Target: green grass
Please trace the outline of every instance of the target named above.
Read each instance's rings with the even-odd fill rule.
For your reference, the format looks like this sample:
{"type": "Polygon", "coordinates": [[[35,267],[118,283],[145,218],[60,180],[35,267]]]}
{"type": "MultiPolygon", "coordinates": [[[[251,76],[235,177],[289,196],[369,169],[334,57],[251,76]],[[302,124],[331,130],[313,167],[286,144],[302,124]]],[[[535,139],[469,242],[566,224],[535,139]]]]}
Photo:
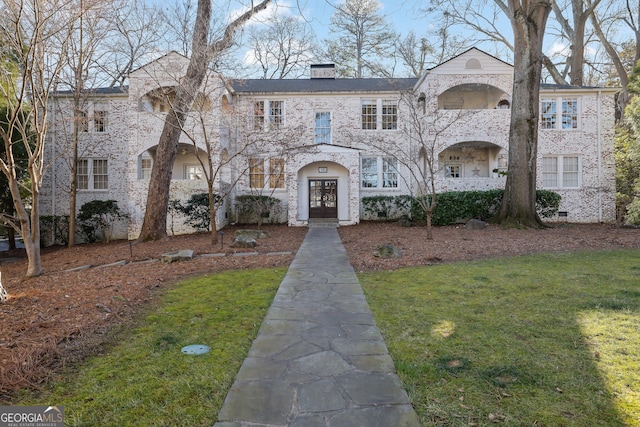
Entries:
{"type": "Polygon", "coordinates": [[[103,355],[91,359],[76,372],[65,375],[68,379],[53,385],[51,389],[37,396],[25,397],[14,404],[27,405],[63,405],[65,412],[65,426],[211,426],[244,359],[280,283],[286,272],[285,268],[227,272],[180,282],[163,296],[160,308],[146,316],[138,326],[118,336],[118,342],[103,355]],[[205,344],[212,350],[204,356],[182,355],[181,348],[191,344],[205,344]]]}
{"type": "Polygon", "coordinates": [[[483,426],[494,425],[533,426],[640,426],[640,250],[530,256],[360,274],[360,281],[402,379],[424,426],[483,426]]]}

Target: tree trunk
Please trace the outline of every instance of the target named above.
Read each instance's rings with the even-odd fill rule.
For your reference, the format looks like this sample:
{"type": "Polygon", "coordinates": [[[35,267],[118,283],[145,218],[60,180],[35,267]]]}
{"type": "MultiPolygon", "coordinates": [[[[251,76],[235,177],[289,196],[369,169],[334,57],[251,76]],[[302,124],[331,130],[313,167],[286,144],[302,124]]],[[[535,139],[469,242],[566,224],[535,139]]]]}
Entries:
{"type": "Polygon", "coordinates": [[[175,101],[168,113],[165,122],[159,141],[150,179],[145,214],[141,231],[138,241],[158,240],[167,236],[166,227],[172,167],[177,153],[177,147],[187,113],[190,109],[197,92],[203,82],[211,58],[229,47],[232,43],[235,31],[259,11],[265,9],[270,0],[265,0],[254,6],[227,26],[223,38],[211,45],[208,42],[212,9],[211,0],[198,0],[198,6],[193,38],[192,55],[184,78],[177,87],[175,101]]]}
{"type": "Polygon", "coordinates": [[[535,205],[536,187],[537,148],[539,108],[539,93],[542,63],[542,45],[545,26],[551,7],[548,1],[540,0],[522,5],[516,0],[509,0],[510,18],[514,33],[514,78],[509,143],[509,161],[505,191],[500,209],[495,219],[498,223],[514,226],[539,228],[544,225],[537,214],[535,205]]]}

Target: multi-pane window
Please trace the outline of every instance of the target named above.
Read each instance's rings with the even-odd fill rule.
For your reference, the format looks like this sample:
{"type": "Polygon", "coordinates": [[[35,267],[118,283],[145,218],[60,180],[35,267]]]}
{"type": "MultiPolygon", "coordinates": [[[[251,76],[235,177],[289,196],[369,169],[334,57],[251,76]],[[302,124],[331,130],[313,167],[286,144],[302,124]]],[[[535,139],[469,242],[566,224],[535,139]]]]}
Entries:
{"type": "Polygon", "coordinates": [[[462,166],[458,164],[447,164],[444,169],[445,173],[445,178],[458,178],[462,177],[462,166]]]}
{"type": "Polygon", "coordinates": [[[284,188],[284,159],[280,158],[270,158],[269,161],[269,184],[270,188],[275,188],[279,189],[284,188]]]}
{"type": "Polygon", "coordinates": [[[108,163],[107,159],[79,159],[77,162],[77,190],[104,190],[108,189],[108,163]]]}
{"type": "Polygon", "coordinates": [[[397,105],[397,101],[389,100],[382,100],[382,130],[397,130],[397,121],[398,117],[397,112],[398,107],[397,105]]]}
{"type": "Polygon", "coordinates": [[[269,106],[270,106],[269,111],[269,116],[270,124],[273,129],[280,129],[284,124],[284,101],[270,101],[269,106]]]}
{"type": "Polygon", "coordinates": [[[383,160],[383,166],[382,170],[383,176],[382,182],[384,188],[394,188],[398,187],[397,159],[389,157],[385,157],[383,160]]]}
{"type": "Polygon", "coordinates": [[[249,158],[249,172],[250,188],[264,188],[264,160],[261,158],[249,158]]]}
{"type": "Polygon", "coordinates": [[[543,98],[541,102],[541,111],[540,116],[542,129],[578,129],[578,115],[579,111],[578,100],[577,98],[543,98]]]}
{"type": "Polygon", "coordinates": [[[374,98],[373,100],[368,99],[361,101],[362,123],[362,129],[369,130],[373,130],[377,129],[377,102],[374,98]]]}
{"type": "Polygon", "coordinates": [[[254,112],[253,116],[254,130],[258,130],[263,129],[264,125],[265,113],[265,101],[256,101],[254,104],[254,112]]]}
{"type": "Polygon", "coordinates": [[[331,116],[330,112],[315,112],[315,144],[331,144],[331,116]]]}
{"type": "Polygon", "coordinates": [[[543,99],[541,103],[541,125],[542,129],[554,129],[556,126],[557,114],[556,103],[556,99],[543,99]]]}
{"type": "Polygon", "coordinates": [[[361,128],[364,130],[375,130],[379,129],[386,130],[396,130],[398,123],[398,100],[372,99],[361,99],[361,128]]]}
{"type": "Polygon", "coordinates": [[[397,159],[390,157],[363,157],[361,165],[361,186],[364,188],[398,188],[398,173],[397,169],[398,163],[397,159]]]}
{"type": "Polygon", "coordinates": [[[580,164],[578,156],[543,156],[542,172],[543,188],[577,188],[580,184],[580,164]]]}
{"type": "Polygon", "coordinates": [[[88,132],[88,116],[86,111],[84,110],[79,110],[78,113],[78,132],[88,132]]]}
{"type": "Polygon", "coordinates": [[[259,130],[267,128],[275,130],[282,128],[284,125],[284,101],[280,100],[260,100],[253,103],[253,126],[254,130],[259,130]]]}
{"type": "Polygon", "coordinates": [[[576,129],[578,126],[578,107],[577,98],[562,98],[562,129],[576,129]]]}
{"type": "Polygon", "coordinates": [[[362,162],[361,179],[363,188],[376,188],[378,185],[377,158],[376,157],[366,157],[362,158],[362,162]]]}
{"type": "Polygon", "coordinates": [[[188,180],[199,180],[204,178],[204,173],[203,169],[201,165],[186,165],[185,168],[185,178],[188,180]]]}
{"type": "Polygon", "coordinates": [[[140,161],[140,173],[141,179],[150,179],[152,168],[152,159],[149,157],[143,157],[140,161]]]}
{"type": "Polygon", "coordinates": [[[94,131],[97,132],[107,132],[107,122],[108,112],[105,110],[94,110],[94,131]]]}

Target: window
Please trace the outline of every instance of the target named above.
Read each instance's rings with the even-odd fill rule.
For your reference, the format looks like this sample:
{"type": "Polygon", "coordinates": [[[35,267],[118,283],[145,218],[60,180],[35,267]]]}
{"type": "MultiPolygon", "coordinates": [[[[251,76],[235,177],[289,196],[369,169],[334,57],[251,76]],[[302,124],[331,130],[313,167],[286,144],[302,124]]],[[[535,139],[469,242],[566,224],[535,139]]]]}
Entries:
{"type": "Polygon", "coordinates": [[[577,98],[543,98],[541,102],[541,129],[558,129],[560,125],[562,129],[578,129],[578,112],[579,110],[577,98]],[[560,105],[560,109],[558,109],[558,105],[560,105]]]}
{"type": "Polygon", "coordinates": [[[186,165],[185,168],[185,179],[190,180],[199,180],[204,178],[204,173],[203,169],[201,165],[186,165]]]}
{"type": "Polygon", "coordinates": [[[374,188],[378,186],[378,182],[377,180],[378,176],[377,171],[377,158],[373,157],[374,158],[362,158],[362,174],[361,172],[362,186],[364,188],[374,188]]]}
{"type": "Polygon", "coordinates": [[[77,163],[77,190],[104,190],[108,189],[108,161],[105,159],[79,159],[77,163]]]}
{"type": "Polygon", "coordinates": [[[390,157],[362,157],[361,186],[364,188],[393,188],[398,188],[398,182],[397,159],[390,157]]]}
{"type": "Polygon", "coordinates": [[[268,124],[269,129],[281,129],[284,125],[284,101],[278,100],[274,101],[264,100],[254,101],[253,110],[253,129],[256,130],[266,129],[268,124]],[[268,123],[264,122],[268,119],[268,123]]]}
{"type": "Polygon", "coordinates": [[[361,106],[362,116],[362,129],[369,130],[373,130],[377,129],[377,104],[376,100],[362,100],[361,106]]]}
{"type": "Polygon", "coordinates": [[[315,112],[315,144],[331,144],[331,116],[330,112],[315,112]]]}
{"type": "Polygon", "coordinates": [[[108,112],[105,110],[94,110],[94,131],[97,132],[106,132],[107,130],[107,120],[108,112]]]}
{"type": "Polygon", "coordinates": [[[150,179],[152,167],[152,159],[149,157],[142,157],[140,163],[140,171],[141,171],[140,175],[141,179],[150,179]]]}
{"type": "Polygon", "coordinates": [[[87,112],[83,110],[79,110],[78,113],[78,132],[88,132],[88,117],[87,112]]]}
{"type": "Polygon", "coordinates": [[[543,158],[542,170],[543,188],[578,188],[580,185],[580,162],[578,156],[547,156],[543,158]]]}
{"type": "Polygon", "coordinates": [[[462,166],[458,164],[448,164],[446,165],[445,166],[445,178],[460,178],[462,175],[462,166]]]}
{"type": "Polygon", "coordinates": [[[364,130],[375,130],[379,129],[386,130],[397,130],[398,110],[398,100],[364,99],[361,102],[361,128],[364,130]]]}
{"type": "Polygon", "coordinates": [[[554,129],[556,126],[557,113],[556,112],[556,104],[555,99],[543,99],[541,109],[541,121],[543,129],[554,129]]]}
{"type": "Polygon", "coordinates": [[[397,159],[394,158],[386,157],[383,160],[383,180],[382,180],[384,188],[398,188],[397,159]]]}
{"type": "Polygon", "coordinates": [[[389,100],[382,100],[382,130],[397,130],[397,101],[389,100]]]}
{"type": "Polygon", "coordinates": [[[284,124],[284,101],[270,101],[270,105],[269,114],[270,124],[273,129],[280,129],[284,124]]]}
{"type": "Polygon", "coordinates": [[[249,172],[250,188],[264,188],[264,163],[263,159],[259,158],[249,158],[249,172]]]}
{"type": "Polygon", "coordinates": [[[568,99],[566,98],[562,100],[562,129],[576,129],[578,120],[578,113],[577,98],[572,98],[568,99]]]}
{"type": "Polygon", "coordinates": [[[284,188],[284,159],[280,158],[270,158],[269,161],[269,184],[270,188],[284,188]]]}
{"type": "Polygon", "coordinates": [[[254,126],[254,130],[258,130],[263,129],[264,125],[265,110],[264,101],[256,101],[254,104],[254,114],[253,118],[254,126]]]}

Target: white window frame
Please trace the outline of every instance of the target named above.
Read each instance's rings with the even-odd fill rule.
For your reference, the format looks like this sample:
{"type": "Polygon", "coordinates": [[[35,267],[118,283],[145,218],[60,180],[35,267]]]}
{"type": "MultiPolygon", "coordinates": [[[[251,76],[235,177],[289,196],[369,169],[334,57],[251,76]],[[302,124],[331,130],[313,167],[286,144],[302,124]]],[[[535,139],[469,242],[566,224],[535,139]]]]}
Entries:
{"type": "Polygon", "coordinates": [[[109,163],[107,158],[100,157],[94,158],[88,157],[86,158],[79,158],[77,162],[76,177],[76,185],[78,191],[109,191],[109,163]],[[103,161],[106,166],[106,173],[100,173],[99,168],[103,161]],[[105,183],[102,186],[101,183],[105,183]]]}
{"type": "Polygon", "coordinates": [[[314,112],[315,144],[332,144],[331,133],[331,124],[332,120],[330,111],[323,110],[314,112]],[[329,120],[327,120],[318,117],[321,115],[329,120]]]}
{"type": "Polygon", "coordinates": [[[360,184],[362,189],[397,189],[399,184],[398,160],[396,158],[387,156],[362,156],[360,164],[360,171],[361,175],[360,184]],[[369,167],[365,174],[365,165],[369,167]]]}
{"type": "Polygon", "coordinates": [[[577,189],[582,187],[582,158],[580,155],[572,154],[568,154],[564,155],[546,155],[542,156],[542,188],[549,189],[577,189]],[[555,170],[551,169],[548,169],[548,163],[545,162],[545,159],[555,159],[555,170]],[[577,170],[566,170],[569,166],[568,160],[571,160],[572,164],[575,158],[575,165],[577,166],[577,170]],[[578,182],[576,185],[570,185],[566,183],[570,181],[578,182]],[[574,177],[570,180],[569,177],[574,177]],[[554,183],[549,182],[554,180],[554,183]]]}
{"type": "Polygon", "coordinates": [[[153,165],[153,161],[152,157],[147,155],[142,155],[144,156],[140,156],[139,163],[139,179],[150,179],[152,169],[153,165]],[[144,164],[148,164],[148,168],[146,165],[144,164]]]}
{"type": "Polygon", "coordinates": [[[396,131],[398,128],[398,107],[399,99],[375,98],[362,98],[360,104],[360,109],[361,129],[367,131],[396,131]],[[362,120],[366,117],[373,118],[375,114],[375,120],[362,120]],[[392,111],[389,111],[390,107],[392,111]]]}
{"type": "Polygon", "coordinates": [[[464,177],[464,167],[463,163],[453,163],[449,162],[444,164],[444,174],[445,178],[460,179],[464,177]],[[457,170],[457,172],[454,171],[457,170]]]}
{"type": "Polygon", "coordinates": [[[204,170],[201,164],[184,164],[184,180],[205,180],[204,170]]]}
{"type": "Polygon", "coordinates": [[[93,131],[96,133],[107,133],[109,129],[108,120],[109,116],[108,105],[97,103],[94,104],[93,119],[93,131]]]}
{"type": "Polygon", "coordinates": [[[546,130],[560,130],[569,131],[581,129],[581,124],[580,120],[581,114],[581,97],[577,96],[559,96],[555,97],[542,97],[540,101],[540,128],[546,130]],[[569,105],[574,107],[570,110],[566,110],[569,105]]]}
{"type": "Polygon", "coordinates": [[[286,107],[286,102],[281,99],[254,99],[252,105],[250,126],[255,130],[277,130],[285,127],[286,107]],[[263,115],[256,114],[261,111],[263,115]]]}

